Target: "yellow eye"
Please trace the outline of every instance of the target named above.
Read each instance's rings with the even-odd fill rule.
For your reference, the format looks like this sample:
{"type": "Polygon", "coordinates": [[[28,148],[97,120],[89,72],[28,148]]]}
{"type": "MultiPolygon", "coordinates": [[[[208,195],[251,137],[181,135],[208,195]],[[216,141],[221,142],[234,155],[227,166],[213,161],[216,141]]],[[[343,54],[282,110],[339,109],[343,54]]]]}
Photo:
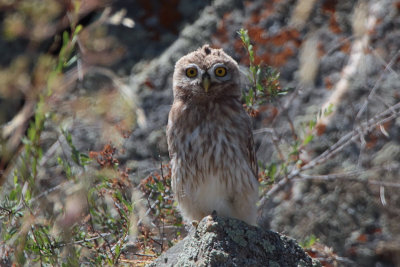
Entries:
{"type": "Polygon", "coordinates": [[[215,75],[219,77],[224,77],[227,73],[227,71],[225,67],[217,67],[215,70],[215,75]]]}
{"type": "Polygon", "coordinates": [[[190,67],[186,69],[186,76],[190,78],[192,78],[197,76],[197,69],[194,67],[190,67]]]}

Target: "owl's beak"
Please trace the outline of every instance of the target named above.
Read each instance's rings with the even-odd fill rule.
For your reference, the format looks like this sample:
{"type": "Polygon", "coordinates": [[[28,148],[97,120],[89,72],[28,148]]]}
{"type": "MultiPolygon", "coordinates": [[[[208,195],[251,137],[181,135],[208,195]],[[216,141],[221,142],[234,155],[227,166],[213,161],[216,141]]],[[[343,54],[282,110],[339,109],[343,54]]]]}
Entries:
{"type": "Polygon", "coordinates": [[[207,75],[205,76],[203,76],[202,79],[202,84],[205,91],[207,93],[211,83],[210,80],[209,76],[207,75]]]}

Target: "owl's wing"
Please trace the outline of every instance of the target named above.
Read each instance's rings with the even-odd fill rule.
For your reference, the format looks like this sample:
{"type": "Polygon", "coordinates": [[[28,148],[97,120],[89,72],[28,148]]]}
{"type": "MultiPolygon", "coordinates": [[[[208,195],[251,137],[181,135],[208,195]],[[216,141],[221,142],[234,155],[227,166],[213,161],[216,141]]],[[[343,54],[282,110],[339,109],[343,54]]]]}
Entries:
{"type": "Polygon", "coordinates": [[[250,165],[256,179],[258,182],[258,166],[257,162],[256,153],[254,146],[254,141],[252,131],[250,126],[249,124],[248,131],[248,146],[247,144],[248,156],[250,165]]]}

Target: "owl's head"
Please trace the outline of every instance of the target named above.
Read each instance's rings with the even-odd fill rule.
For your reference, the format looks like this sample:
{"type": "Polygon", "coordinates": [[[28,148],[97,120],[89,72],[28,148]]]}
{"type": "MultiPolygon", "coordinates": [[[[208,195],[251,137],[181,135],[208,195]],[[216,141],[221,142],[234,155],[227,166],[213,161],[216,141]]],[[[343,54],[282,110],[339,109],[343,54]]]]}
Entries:
{"type": "Polygon", "coordinates": [[[173,78],[173,89],[175,98],[179,98],[188,99],[196,101],[211,101],[223,97],[231,97],[240,98],[241,96],[239,71],[238,64],[228,55],[221,49],[216,49],[212,48],[208,45],[204,45],[203,47],[182,57],[176,62],[173,78]]]}

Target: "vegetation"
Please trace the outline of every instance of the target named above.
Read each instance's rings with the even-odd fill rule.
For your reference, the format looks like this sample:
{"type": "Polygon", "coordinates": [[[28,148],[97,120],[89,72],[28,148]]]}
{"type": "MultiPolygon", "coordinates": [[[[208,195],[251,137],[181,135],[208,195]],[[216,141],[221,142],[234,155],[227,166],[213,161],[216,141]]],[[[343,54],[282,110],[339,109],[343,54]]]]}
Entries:
{"type": "Polygon", "coordinates": [[[250,85],[247,89],[243,94],[245,105],[250,115],[255,116],[258,114],[258,107],[266,102],[271,102],[277,97],[285,95],[294,88],[281,88],[279,81],[280,73],[275,69],[270,66],[263,64],[255,64],[255,57],[253,47],[247,30],[241,28],[238,33],[248,54],[250,64],[249,67],[249,72],[247,76],[250,85]]]}
{"type": "MultiPolygon", "coordinates": [[[[168,166],[161,166],[159,175],[157,171],[142,181],[141,185],[134,185],[128,176],[129,169],[122,167],[117,157],[118,149],[114,144],[107,143],[101,151],[91,151],[85,153],[77,149],[68,126],[64,124],[63,110],[59,109],[60,101],[66,101],[69,92],[62,85],[71,74],[71,70],[78,70],[78,78],[83,75],[80,57],[83,40],[90,30],[78,23],[82,9],[79,1],[74,1],[64,18],[69,18],[69,27],[54,37],[54,45],[61,44],[56,55],[49,53],[39,55],[39,59],[34,64],[29,99],[32,103],[33,117],[23,117],[30,123],[20,146],[22,150],[14,157],[15,147],[9,145],[10,139],[1,140],[1,158],[3,193],[0,204],[1,239],[0,246],[1,265],[56,266],[113,266],[122,264],[140,266],[150,261],[174,243],[184,230],[181,220],[175,209],[170,187],[170,172],[168,166]],[[50,127],[57,135],[54,146],[62,151],[54,160],[45,148],[44,138],[50,127]],[[47,179],[52,176],[57,184],[49,187],[47,179]],[[12,183],[8,185],[5,179],[10,175],[14,176],[12,183]]],[[[59,6],[28,6],[30,1],[23,1],[9,8],[15,8],[13,17],[22,21],[11,21],[11,17],[7,18],[4,35],[10,40],[20,37],[26,32],[22,28],[19,32],[15,28],[19,22],[24,27],[31,19],[35,29],[41,30],[39,26],[52,26],[54,18],[63,15],[59,6]],[[39,19],[39,14],[29,12],[39,12],[43,8],[52,8],[53,15],[39,19]]],[[[118,94],[106,92],[97,95],[95,100],[100,103],[93,108],[93,113],[80,119],[93,120],[98,115],[107,115],[115,121],[109,124],[115,137],[108,140],[116,141],[115,135],[127,139],[133,118],[125,114],[125,118],[115,118],[116,114],[103,110],[110,100],[122,102],[118,107],[118,117],[126,109],[132,109],[131,105],[126,104],[118,94]]],[[[28,58],[23,56],[14,60],[10,68],[2,70],[4,78],[10,73],[26,77],[30,74],[28,58]]],[[[79,116],[83,109],[88,109],[87,103],[75,102],[75,116],[79,116]]],[[[14,80],[8,79],[3,90],[8,90],[14,86],[18,87],[19,78],[14,80]]],[[[1,91],[2,95],[6,95],[8,91],[1,91]]],[[[46,1],[54,5],[54,1],[46,1]]]]}

